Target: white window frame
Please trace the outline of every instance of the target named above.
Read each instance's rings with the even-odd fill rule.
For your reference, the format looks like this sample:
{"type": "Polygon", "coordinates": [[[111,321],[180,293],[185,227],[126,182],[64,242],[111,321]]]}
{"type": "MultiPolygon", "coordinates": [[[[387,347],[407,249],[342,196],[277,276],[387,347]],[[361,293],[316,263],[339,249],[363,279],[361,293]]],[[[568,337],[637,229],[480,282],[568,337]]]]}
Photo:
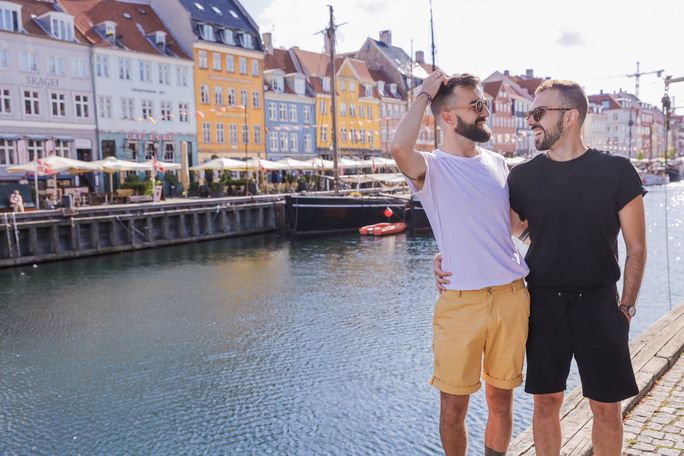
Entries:
{"type": "Polygon", "coordinates": [[[72,58],[70,63],[71,65],[71,76],[75,78],[88,78],[88,64],[86,60],[81,58],[72,58]]]}
{"type": "Polygon", "coordinates": [[[55,155],[65,158],[71,158],[71,152],[70,141],[67,141],[56,139],[53,142],[53,151],[55,155]]]}
{"type": "Polygon", "coordinates": [[[201,69],[208,69],[208,52],[205,50],[199,50],[198,53],[198,67],[201,69]]]}
{"type": "Polygon", "coordinates": [[[143,120],[147,120],[151,118],[154,118],[154,104],[153,100],[149,99],[145,99],[141,100],[141,116],[143,120]]]}
{"type": "Polygon", "coordinates": [[[204,84],[200,86],[200,102],[203,104],[210,104],[210,92],[209,85],[205,84],[204,84]]]}
{"type": "Polygon", "coordinates": [[[269,120],[277,120],[277,104],[269,101],[268,106],[268,116],[269,120]]]}
{"type": "Polygon", "coordinates": [[[169,122],[172,121],[173,117],[172,110],[172,102],[170,101],[160,101],[160,120],[165,122],[169,122]]]}
{"type": "Polygon", "coordinates": [[[223,87],[219,86],[214,86],[214,104],[218,106],[223,106],[224,104],[223,91],[223,87]]]}
{"type": "Polygon", "coordinates": [[[112,97],[108,96],[98,96],[98,114],[99,118],[106,119],[112,119],[112,97]]]}
{"type": "Polygon", "coordinates": [[[222,58],[220,53],[214,52],[212,54],[212,69],[216,71],[221,71],[221,66],[222,58]]]}
{"type": "Polygon", "coordinates": [[[291,122],[297,122],[298,117],[297,108],[296,104],[290,104],[289,107],[289,111],[288,120],[291,122]]]}
{"type": "Polygon", "coordinates": [[[238,143],[238,132],[237,125],[233,123],[229,125],[229,140],[231,145],[237,145],[238,143]]]}
{"type": "Polygon", "coordinates": [[[278,151],[278,133],[276,132],[269,132],[269,142],[270,150],[273,151],[278,151]]]}
{"type": "Polygon", "coordinates": [[[12,105],[10,93],[10,89],[8,87],[4,87],[0,86],[0,114],[4,114],[7,115],[12,114],[12,105]]]}
{"type": "Polygon", "coordinates": [[[252,98],[252,106],[255,108],[259,109],[260,107],[260,95],[259,91],[253,91],[252,98]]]}
{"type": "Polygon", "coordinates": [[[299,148],[298,147],[298,134],[296,133],[290,133],[290,151],[293,152],[298,152],[299,148]]]}
{"type": "Polygon", "coordinates": [[[58,91],[49,91],[50,113],[50,117],[55,118],[61,119],[66,118],[67,114],[66,103],[66,93],[58,91]],[[57,108],[57,115],[55,112],[55,108],[57,108]]]}
{"type": "Polygon", "coordinates": [[[304,106],[303,109],[303,120],[305,124],[310,124],[311,122],[311,111],[310,106],[304,106]]]}
{"type": "Polygon", "coordinates": [[[225,128],[223,123],[217,121],[216,126],[216,143],[219,144],[224,144],[225,142],[225,128]]]}
{"type": "Polygon", "coordinates": [[[39,91],[30,89],[23,89],[22,92],[22,99],[24,108],[23,111],[25,115],[30,116],[40,116],[40,95],[39,91]],[[27,111],[27,107],[30,108],[27,111]]]}
{"type": "Polygon", "coordinates": [[[211,124],[208,122],[203,122],[202,125],[202,135],[203,143],[207,144],[211,144],[211,124]]]}
{"type": "Polygon", "coordinates": [[[280,151],[284,152],[288,152],[289,150],[288,137],[288,133],[286,132],[280,132],[279,135],[280,139],[279,143],[280,149],[280,151]]]}
{"type": "Polygon", "coordinates": [[[20,70],[24,72],[38,72],[38,60],[37,53],[30,52],[26,51],[20,51],[20,70]]]}
{"type": "Polygon", "coordinates": [[[0,49],[0,69],[9,69],[10,65],[10,60],[9,51],[6,49],[0,49]]]}
{"type": "Polygon", "coordinates": [[[65,71],[64,58],[60,56],[49,55],[48,58],[48,74],[52,75],[61,76],[65,76],[65,71]]]}
{"type": "Polygon", "coordinates": [[[132,63],[131,59],[127,58],[119,58],[119,80],[126,80],[131,81],[131,71],[132,63]]]}
{"type": "Polygon", "coordinates": [[[15,140],[0,139],[0,166],[12,165],[17,164],[17,141],[15,140]]]}
{"type": "Polygon", "coordinates": [[[256,124],[253,128],[254,136],[254,144],[256,145],[260,145],[262,137],[261,136],[261,126],[257,125],[256,124]]]}
{"type": "Polygon", "coordinates": [[[139,77],[141,82],[152,83],[151,73],[152,75],[151,62],[140,60],[139,63],[139,77]]]}
{"type": "Polygon", "coordinates": [[[177,81],[177,85],[181,87],[187,87],[188,85],[188,79],[189,71],[188,67],[182,66],[177,66],[176,69],[177,81]]]}
{"type": "Polygon", "coordinates": [[[83,93],[76,93],[73,95],[74,109],[74,116],[78,119],[90,119],[90,95],[83,93]]]}
{"type": "Polygon", "coordinates": [[[189,103],[180,102],[179,104],[178,102],[178,108],[179,112],[178,117],[179,122],[181,122],[185,123],[189,122],[189,103]]]}
{"type": "Polygon", "coordinates": [[[134,98],[126,97],[121,97],[121,111],[122,119],[127,120],[135,120],[135,102],[134,98]]]}
{"type": "Polygon", "coordinates": [[[235,60],[234,56],[230,55],[226,55],[225,62],[226,68],[226,72],[234,73],[235,71],[235,60]]]}
{"type": "Polygon", "coordinates": [[[251,76],[258,77],[259,75],[259,61],[255,59],[252,59],[251,64],[251,76]]]}
{"type": "Polygon", "coordinates": [[[170,65],[167,63],[159,63],[158,66],[158,80],[160,84],[166,85],[170,85],[170,65]]]}
{"type": "Polygon", "coordinates": [[[247,75],[247,61],[246,57],[239,57],[239,73],[243,75],[247,75]]]}
{"type": "Polygon", "coordinates": [[[104,78],[110,78],[109,63],[109,56],[105,55],[96,55],[96,76],[104,78]]]}

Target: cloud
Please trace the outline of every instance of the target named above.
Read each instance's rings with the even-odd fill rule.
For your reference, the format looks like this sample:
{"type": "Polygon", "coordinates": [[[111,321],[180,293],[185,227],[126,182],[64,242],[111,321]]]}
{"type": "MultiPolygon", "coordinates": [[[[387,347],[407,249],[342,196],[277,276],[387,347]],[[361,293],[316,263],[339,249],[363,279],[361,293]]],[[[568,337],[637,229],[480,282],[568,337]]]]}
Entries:
{"type": "Polygon", "coordinates": [[[382,11],[388,11],[390,6],[388,0],[359,0],[357,3],[358,7],[364,10],[369,13],[376,13],[382,11]]]}
{"type": "Polygon", "coordinates": [[[567,31],[562,33],[560,37],[555,41],[555,43],[565,47],[575,46],[579,46],[585,44],[584,40],[581,34],[576,32],[569,32],[567,31]]]}

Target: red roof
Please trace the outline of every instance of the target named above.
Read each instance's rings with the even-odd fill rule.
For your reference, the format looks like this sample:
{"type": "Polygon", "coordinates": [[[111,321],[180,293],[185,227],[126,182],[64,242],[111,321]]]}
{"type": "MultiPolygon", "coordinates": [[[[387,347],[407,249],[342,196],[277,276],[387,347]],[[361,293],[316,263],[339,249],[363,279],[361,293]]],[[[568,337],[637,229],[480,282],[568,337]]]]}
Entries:
{"type": "MultiPolygon", "coordinates": [[[[32,16],[39,17],[48,12],[61,12],[56,9],[54,4],[48,2],[36,0],[11,0],[11,2],[22,6],[22,15],[21,19],[22,27],[29,35],[47,37],[51,37],[51,35],[42,28],[32,16]]],[[[75,28],[74,33],[75,38],[82,43],[87,43],[86,37],[75,28]]]]}
{"type": "Polygon", "coordinates": [[[492,97],[492,99],[496,99],[503,81],[495,81],[491,82],[486,82],[482,83],[483,89],[485,93],[486,94],[492,97]]]}
{"type": "Polygon", "coordinates": [[[95,27],[106,21],[116,22],[116,29],[117,41],[128,50],[157,55],[167,55],[148,40],[146,35],[159,31],[166,32],[166,48],[179,57],[190,59],[181,49],[161,20],[150,6],[136,3],[129,3],[113,0],[60,0],[60,4],[67,13],[74,16],[77,29],[84,34],[90,43],[101,47],[118,48],[96,31],[95,27]]]}
{"type": "Polygon", "coordinates": [[[288,51],[284,49],[273,49],[273,54],[266,53],[264,61],[264,69],[267,70],[278,69],[283,70],[287,74],[298,72],[297,71],[293,63],[288,51]]]}
{"type": "Polygon", "coordinates": [[[609,94],[599,94],[593,95],[588,96],[589,102],[599,105],[603,105],[603,101],[608,101],[609,105],[608,109],[621,109],[621,106],[613,96],[609,94]]]}
{"type": "Polygon", "coordinates": [[[325,54],[302,50],[295,48],[294,52],[301,67],[303,72],[308,76],[315,76],[319,77],[324,76],[330,76],[330,67],[329,69],[330,60],[329,56],[325,54]]]}

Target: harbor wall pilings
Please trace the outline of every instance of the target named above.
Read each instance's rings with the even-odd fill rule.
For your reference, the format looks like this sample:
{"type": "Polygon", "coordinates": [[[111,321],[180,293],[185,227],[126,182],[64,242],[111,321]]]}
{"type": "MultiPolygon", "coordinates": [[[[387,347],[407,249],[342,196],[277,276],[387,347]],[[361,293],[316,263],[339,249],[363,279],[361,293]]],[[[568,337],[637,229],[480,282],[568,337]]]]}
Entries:
{"type": "Polygon", "coordinates": [[[16,214],[8,213],[0,214],[0,268],[50,261],[158,247],[199,241],[272,232],[286,229],[285,204],[283,197],[263,197],[223,198],[155,203],[103,206],[73,210],[40,211],[16,214]]]}

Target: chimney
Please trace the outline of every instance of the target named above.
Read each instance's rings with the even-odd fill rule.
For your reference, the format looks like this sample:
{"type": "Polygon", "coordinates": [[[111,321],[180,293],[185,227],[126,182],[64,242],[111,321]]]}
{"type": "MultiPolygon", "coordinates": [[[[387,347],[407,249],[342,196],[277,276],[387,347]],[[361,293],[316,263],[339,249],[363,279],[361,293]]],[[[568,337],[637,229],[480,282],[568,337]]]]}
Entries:
{"type": "Polygon", "coordinates": [[[385,43],[388,47],[392,45],[392,37],[391,30],[383,30],[379,32],[379,37],[381,42],[385,43]]]}
{"type": "Polygon", "coordinates": [[[526,77],[529,78],[534,78],[534,74],[533,69],[526,69],[526,77]]]}
{"type": "Polygon", "coordinates": [[[510,71],[508,70],[504,70],[504,76],[508,76],[510,75],[510,71]]]}
{"type": "Polygon", "coordinates": [[[273,53],[272,37],[272,33],[270,32],[263,32],[262,37],[263,43],[267,54],[272,55],[273,53]]]}
{"type": "Polygon", "coordinates": [[[424,51],[416,51],[415,54],[415,61],[420,64],[424,64],[424,51]]]}

